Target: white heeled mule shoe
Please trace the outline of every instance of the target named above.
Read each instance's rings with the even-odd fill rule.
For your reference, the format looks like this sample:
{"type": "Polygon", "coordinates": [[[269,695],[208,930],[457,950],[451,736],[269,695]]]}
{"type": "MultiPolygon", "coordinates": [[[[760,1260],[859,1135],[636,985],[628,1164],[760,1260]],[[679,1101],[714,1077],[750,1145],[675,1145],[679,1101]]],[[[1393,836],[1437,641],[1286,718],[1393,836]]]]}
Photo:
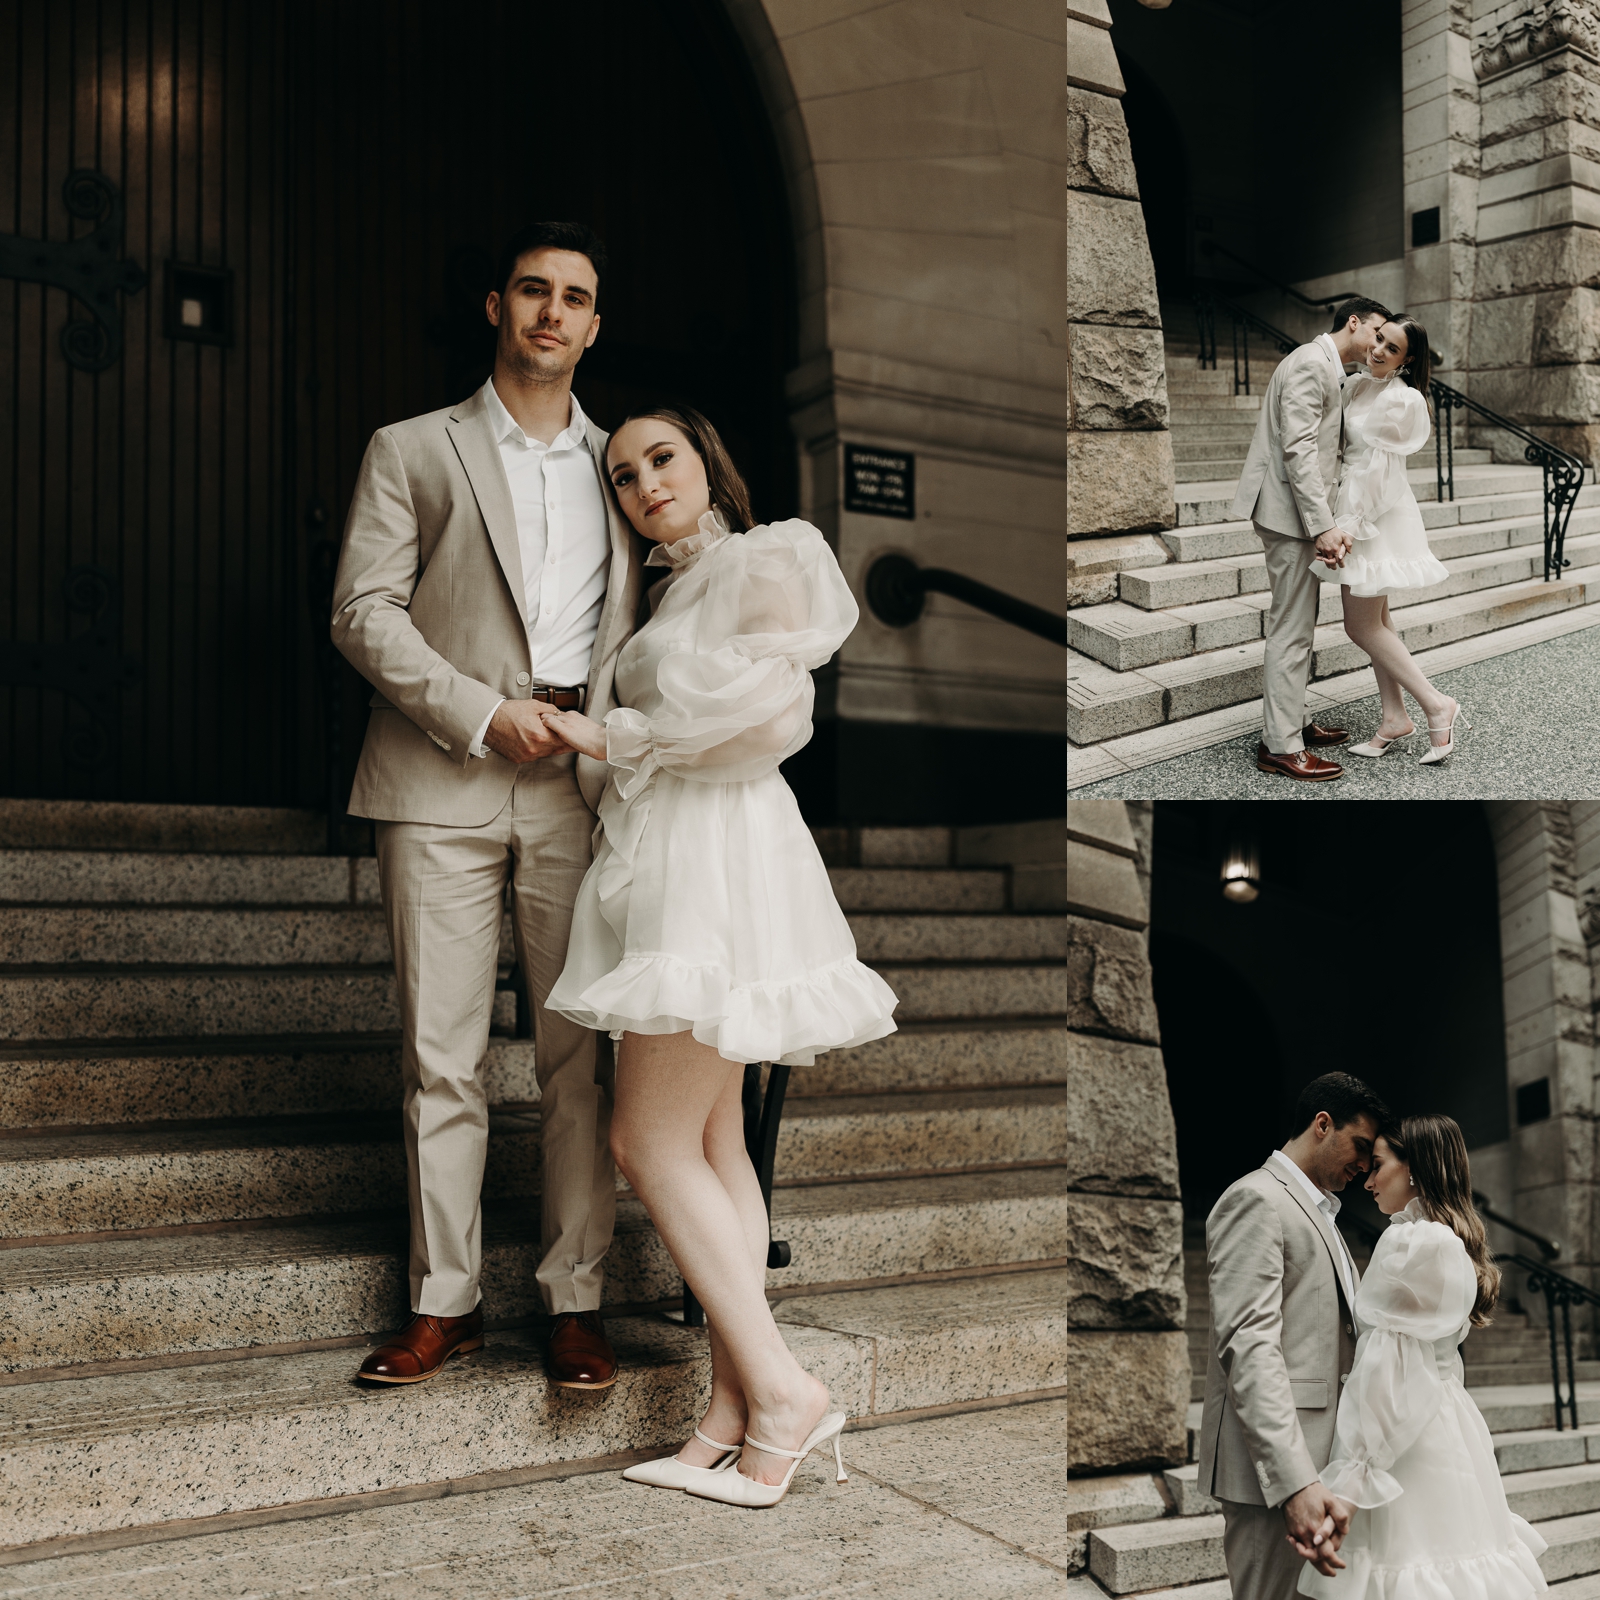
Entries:
{"type": "Polygon", "coordinates": [[[1382,757],[1391,746],[1403,743],[1414,735],[1417,731],[1414,725],[1408,733],[1391,736],[1374,734],[1370,740],[1362,744],[1347,746],[1346,753],[1366,758],[1377,759],[1382,757]]]}
{"type": "Polygon", "coordinates": [[[815,1449],[831,1441],[836,1459],[837,1483],[848,1482],[840,1452],[839,1437],[847,1418],[844,1412],[825,1415],[798,1451],[765,1445],[747,1433],[744,1442],[758,1450],[790,1459],[791,1465],[779,1484],[759,1483],[735,1470],[706,1473],[698,1480],[686,1485],[688,1492],[699,1497],[739,1506],[761,1508],[776,1505],[785,1495],[801,1462],[815,1449]]]}
{"type": "Polygon", "coordinates": [[[696,1427],[693,1435],[711,1448],[724,1453],[713,1467],[697,1467],[681,1461],[676,1455],[636,1464],[624,1470],[622,1476],[630,1481],[668,1489],[681,1490],[687,1488],[700,1475],[713,1475],[723,1471],[738,1461],[742,1447],[712,1440],[696,1427]]]}
{"type": "Polygon", "coordinates": [[[1419,760],[1419,765],[1439,764],[1452,755],[1456,747],[1455,727],[1458,721],[1470,729],[1472,725],[1457,702],[1450,721],[1445,727],[1436,727],[1429,722],[1429,733],[1446,732],[1450,736],[1444,746],[1430,745],[1428,752],[1419,760]]]}

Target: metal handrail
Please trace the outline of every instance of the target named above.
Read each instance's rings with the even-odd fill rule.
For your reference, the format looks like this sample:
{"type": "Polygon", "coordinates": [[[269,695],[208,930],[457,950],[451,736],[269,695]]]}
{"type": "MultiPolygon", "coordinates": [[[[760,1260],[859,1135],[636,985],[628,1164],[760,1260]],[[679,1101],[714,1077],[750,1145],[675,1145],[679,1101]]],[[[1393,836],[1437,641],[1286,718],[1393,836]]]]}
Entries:
{"type": "Polygon", "coordinates": [[[1355,297],[1355,291],[1348,291],[1321,299],[1312,298],[1273,278],[1254,264],[1227,248],[1209,239],[1201,239],[1196,246],[1204,253],[1214,253],[1224,255],[1260,279],[1265,284],[1293,298],[1309,309],[1318,310],[1333,310],[1346,301],[1355,297]]]}
{"type": "Polygon", "coordinates": [[[1589,470],[1581,458],[1435,378],[1430,383],[1436,415],[1435,437],[1437,494],[1440,501],[1454,500],[1453,413],[1460,408],[1474,413],[1493,426],[1525,442],[1524,458],[1543,470],[1544,580],[1559,576],[1571,563],[1564,555],[1564,544],[1570,517],[1589,470]]]}
{"type": "Polygon", "coordinates": [[[1502,1215],[1492,1208],[1492,1203],[1487,1196],[1478,1191],[1473,1191],[1472,1197],[1474,1205],[1481,1217],[1534,1243],[1546,1262],[1559,1259],[1562,1248],[1559,1241],[1547,1238],[1502,1215]]]}
{"type": "Polygon", "coordinates": [[[1552,1382],[1555,1406],[1555,1425],[1558,1432],[1563,1429],[1563,1411],[1567,1413],[1574,1431],[1580,1426],[1576,1393],[1576,1369],[1570,1307],[1585,1304],[1600,1307],[1600,1295],[1551,1268],[1548,1264],[1516,1253],[1496,1256],[1497,1262],[1513,1264],[1527,1272],[1527,1289],[1543,1294],[1547,1305],[1552,1382]],[[1566,1364],[1566,1395],[1563,1399],[1555,1313],[1560,1310],[1566,1364]]]}
{"type": "Polygon", "coordinates": [[[870,611],[890,627],[903,628],[917,621],[922,614],[926,592],[945,594],[1064,647],[1068,642],[1066,618],[960,574],[943,569],[919,567],[909,556],[887,553],[876,560],[866,574],[865,593],[870,611]]]}
{"type": "Polygon", "coordinates": [[[1194,303],[1200,347],[1199,365],[1203,369],[1215,370],[1217,363],[1215,323],[1217,309],[1225,311],[1231,320],[1234,370],[1234,394],[1250,394],[1249,339],[1252,328],[1276,346],[1281,354],[1291,353],[1301,342],[1269,322],[1222,296],[1203,289],[1196,294],[1194,303]]]}

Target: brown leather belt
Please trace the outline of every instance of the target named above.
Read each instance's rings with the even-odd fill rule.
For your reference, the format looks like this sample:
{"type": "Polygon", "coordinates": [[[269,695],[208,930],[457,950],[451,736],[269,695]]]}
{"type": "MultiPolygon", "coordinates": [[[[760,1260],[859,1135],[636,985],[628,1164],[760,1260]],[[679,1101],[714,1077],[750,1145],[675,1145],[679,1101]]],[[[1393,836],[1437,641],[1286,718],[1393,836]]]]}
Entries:
{"type": "Polygon", "coordinates": [[[529,698],[548,703],[557,709],[566,710],[581,709],[585,692],[584,687],[557,688],[545,686],[536,686],[529,691],[529,698]]]}

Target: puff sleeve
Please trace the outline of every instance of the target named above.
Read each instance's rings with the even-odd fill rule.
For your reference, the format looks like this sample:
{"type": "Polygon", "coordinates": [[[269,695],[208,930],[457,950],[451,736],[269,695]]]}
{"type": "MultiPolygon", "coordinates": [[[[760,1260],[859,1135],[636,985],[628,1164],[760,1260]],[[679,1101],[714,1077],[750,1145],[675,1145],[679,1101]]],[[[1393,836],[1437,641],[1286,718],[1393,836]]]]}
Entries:
{"type": "Polygon", "coordinates": [[[1404,1491],[1388,1469],[1412,1446],[1443,1403],[1443,1386],[1432,1345],[1458,1332],[1468,1320],[1478,1292],[1475,1272],[1460,1239],[1442,1223],[1421,1220],[1392,1223],[1378,1244],[1357,1295],[1354,1311],[1362,1332],[1338,1409],[1332,1458],[1320,1476],[1327,1489],[1358,1507],[1372,1508],[1395,1500],[1404,1491]]]}
{"type": "Polygon", "coordinates": [[[608,762],[618,769],[619,792],[627,799],[659,768],[687,780],[720,783],[748,781],[771,772],[809,741],[814,693],[810,672],[828,661],[854,628],[859,612],[834,556],[819,531],[803,521],[790,520],[726,538],[707,556],[713,562],[691,649],[668,654],[659,665],[657,682],[663,702],[652,718],[633,708],[617,708],[606,716],[608,762]]]}
{"type": "Polygon", "coordinates": [[[1339,486],[1335,510],[1340,526],[1358,540],[1375,538],[1378,534],[1377,519],[1401,500],[1407,488],[1406,459],[1426,444],[1430,431],[1429,415],[1423,393],[1396,379],[1391,380],[1360,426],[1370,445],[1369,451],[1350,466],[1339,486]]]}

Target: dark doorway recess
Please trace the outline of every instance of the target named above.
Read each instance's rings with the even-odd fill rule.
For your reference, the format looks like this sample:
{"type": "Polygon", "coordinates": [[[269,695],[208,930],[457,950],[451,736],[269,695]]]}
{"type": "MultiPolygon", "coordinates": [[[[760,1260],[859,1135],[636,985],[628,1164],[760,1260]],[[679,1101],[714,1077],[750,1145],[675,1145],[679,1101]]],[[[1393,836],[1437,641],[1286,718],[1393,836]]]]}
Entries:
{"type": "Polygon", "coordinates": [[[1400,1116],[1425,1111],[1451,1114],[1461,1125],[1470,1150],[1509,1137],[1496,855],[1484,805],[1446,802],[1343,802],[1319,809],[1314,825],[1297,806],[1159,801],[1154,807],[1151,955],[1164,1056],[1177,1129],[1186,1211],[1202,1216],[1223,1188],[1281,1144],[1298,1091],[1322,1071],[1348,1070],[1368,1081],[1400,1116]],[[1260,896],[1247,904],[1222,897],[1223,856],[1241,843],[1259,860],[1260,896]]]}
{"type": "Polygon", "coordinates": [[[1126,87],[1122,104],[1158,289],[1165,296],[1181,296],[1187,292],[1191,270],[1189,180],[1185,138],[1167,101],[1150,76],[1124,53],[1118,56],[1126,87]]]}
{"type": "Polygon", "coordinates": [[[113,7],[68,0],[13,9],[0,59],[0,93],[16,112],[0,126],[0,233],[65,241],[94,227],[68,212],[60,190],[69,170],[94,169],[117,185],[126,207],[125,252],[151,284],[125,296],[121,358],[97,375],[68,367],[58,347],[63,323],[86,314],[62,289],[0,278],[0,645],[65,644],[85,631],[63,598],[68,572],[91,566],[105,573],[121,613],[104,621],[136,668],[110,698],[116,738],[83,738],[87,702],[51,685],[0,683],[0,792],[19,795],[317,806],[346,790],[365,723],[366,686],[338,663],[332,783],[324,679],[326,566],[367,440],[380,425],[460,401],[486,377],[491,353],[481,309],[501,237],[529,216],[580,218],[598,229],[612,251],[599,339],[580,367],[578,398],[601,426],[662,393],[700,404],[724,431],[764,520],[795,512],[795,455],[781,383],[794,358],[794,291],[783,173],[748,62],[717,0],[598,0],[577,9],[497,0],[469,9],[411,0],[390,4],[129,0],[113,7]],[[231,343],[166,336],[162,286],[165,263],[229,272],[231,343]],[[639,60],[661,91],[642,91],[639,60]]]}

